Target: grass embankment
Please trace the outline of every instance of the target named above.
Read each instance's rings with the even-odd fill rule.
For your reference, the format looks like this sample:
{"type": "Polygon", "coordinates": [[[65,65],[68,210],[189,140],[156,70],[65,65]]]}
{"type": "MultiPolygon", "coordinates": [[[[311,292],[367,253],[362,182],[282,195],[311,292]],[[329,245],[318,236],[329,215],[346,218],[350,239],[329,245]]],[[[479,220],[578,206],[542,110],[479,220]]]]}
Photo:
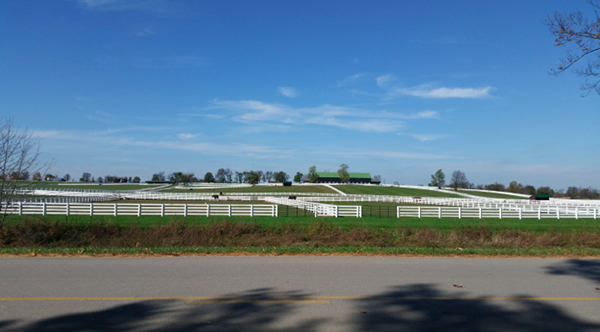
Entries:
{"type": "Polygon", "coordinates": [[[418,189],[398,187],[369,186],[351,185],[339,185],[334,187],[347,194],[377,195],[405,196],[420,197],[436,197],[459,198],[464,198],[463,196],[456,194],[448,193],[435,190],[422,189],[418,189]]]}
{"type": "Polygon", "coordinates": [[[519,196],[501,193],[484,192],[478,191],[463,190],[459,190],[459,192],[476,196],[484,197],[488,198],[507,199],[527,199],[529,198],[519,196]]]}
{"type": "Polygon", "coordinates": [[[290,186],[286,187],[280,186],[259,186],[235,188],[201,188],[190,186],[189,188],[181,189],[168,189],[160,192],[190,193],[188,192],[209,193],[221,193],[219,192],[228,193],[292,193],[337,193],[337,192],[325,186],[314,185],[316,186],[290,186]]]}
{"type": "Polygon", "coordinates": [[[127,217],[62,217],[49,218],[35,217],[13,217],[0,231],[0,254],[139,254],[265,254],[354,254],[377,255],[381,254],[408,255],[563,255],[600,256],[600,226],[593,220],[532,220],[444,219],[326,218],[256,218],[241,217],[237,218],[127,217]]]}
{"type": "Polygon", "coordinates": [[[72,189],[91,190],[114,191],[128,191],[146,189],[154,188],[160,186],[158,185],[132,184],[69,184],[49,183],[37,183],[31,183],[22,187],[30,188],[53,189],[72,189]]]}

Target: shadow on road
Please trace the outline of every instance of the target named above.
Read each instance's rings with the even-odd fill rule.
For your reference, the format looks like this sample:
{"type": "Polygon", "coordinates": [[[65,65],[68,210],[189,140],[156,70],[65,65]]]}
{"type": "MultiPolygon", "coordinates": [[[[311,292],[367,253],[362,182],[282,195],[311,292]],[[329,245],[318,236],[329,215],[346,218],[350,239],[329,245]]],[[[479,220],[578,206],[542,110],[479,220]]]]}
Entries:
{"type": "MultiPolygon", "coordinates": [[[[280,331],[276,324],[291,315],[295,307],[292,303],[285,303],[296,298],[301,299],[308,295],[294,292],[276,292],[271,289],[259,289],[240,294],[227,294],[221,304],[215,303],[204,304],[202,301],[166,300],[144,301],[117,306],[110,309],[97,311],[59,316],[22,325],[15,321],[7,322],[0,322],[0,332],[14,332],[18,331],[29,332],[64,332],[85,331],[89,332],[112,331],[173,331],[177,332],[204,331],[280,331]],[[278,298],[288,299],[285,301],[277,301],[278,298]]],[[[284,330],[288,331],[304,331],[319,330],[320,320],[308,319],[284,330]]]]}
{"type": "Polygon", "coordinates": [[[581,277],[586,279],[600,283],[600,260],[596,259],[571,259],[559,265],[554,265],[547,268],[547,272],[551,274],[560,275],[569,275],[581,277]]]}
{"type": "Polygon", "coordinates": [[[330,303],[311,312],[317,317],[306,316],[307,304],[298,304],[311,299],[310,295],[302,292],[280,292],[274,289],[258,289],[236,294],[228,294],[214,303],[203,301],[166,300],[144,301],[115,306],[109,309],[77,314],[69,314],[31,322],[0,321],[0,332],[33,331],[63,332],[84,331],[174,331],[178,332],[199,331],[316,331],[331,329],[357,331],[413,331],[417,332],[434,331],[567,331],[571,332],[590,331],[600,331],[600,325],[583,321],[569,314],[551,302],[529,300],[501,301],[485,299],[458,299],[459,292],[439,289],[435,286],[427,284],[414,284],[395,287],[386,292],[356,299],[330,299],[330,303]]]}
{"type": "Polygon", "coordinates": [[[368,298],[359,301],[359,307],[366,313],[356,320],[357,331],[455,331],[459,332],[496,331],[567,331],[572,332],[600,330],[600,325],[587,323],[572,316],[550,302],[527,300],[527,296],[515,296],[516,300],[491,300],[483,298],[463,299],[456,299],[456,294],[438,290],[433,285],[423,284],[394,287],[391,291],[368,298]]]}

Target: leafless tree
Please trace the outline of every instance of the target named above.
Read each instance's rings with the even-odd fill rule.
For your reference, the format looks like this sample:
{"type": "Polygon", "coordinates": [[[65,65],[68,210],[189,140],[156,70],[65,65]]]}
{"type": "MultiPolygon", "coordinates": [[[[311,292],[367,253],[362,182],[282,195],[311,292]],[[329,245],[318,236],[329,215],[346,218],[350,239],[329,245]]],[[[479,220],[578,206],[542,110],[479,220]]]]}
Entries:
{"type": "Polygon", "coordinates": [[[13,124],[12,118],[0,117],[0,214],[1,212],[0,227],[4,224],[7,212],[5,208],[10,200],[14,198],[17,188],[25,185],[22,175],[37,172],[42,168],[49,167],[49,164],[40,165],[39,161],[40,155],[40,147],[38,139],[33,136],[27,129],[21,130],[13,124]]]}
{"type": "Polygon", "coordinates": [[[571,68],[577,74],[586,78],[585,82],[581,84],[581,90],[586,91],[586,95],[595,90],[600,96],[600,17],[598,11],[600,8],[600,2],[597,0],[589,0],[587,1],[593,8],[595,16],[589,19],[580,11],[566,14],[556,12],[553,17],[548,17],[546,23],[555,38],[555,46],[560,47],[571,45],[573,49],[567,50],[567,57],[560,60],[559,66],[551,71],[553,74],[557,75],[571,68]],[[589,59],[588,63],[579,68],[573,68],[575,64],[580,63],[583,58],[589,59]]]}
{"type": "Polygon", "coordinates": [[[456,192],[459,188],[467,188],[469,187],[469,183],[467,179],[465,174],[461,171],[457,170],[452,173],[451,182],[450,186],[454,188],[456,192]]]}

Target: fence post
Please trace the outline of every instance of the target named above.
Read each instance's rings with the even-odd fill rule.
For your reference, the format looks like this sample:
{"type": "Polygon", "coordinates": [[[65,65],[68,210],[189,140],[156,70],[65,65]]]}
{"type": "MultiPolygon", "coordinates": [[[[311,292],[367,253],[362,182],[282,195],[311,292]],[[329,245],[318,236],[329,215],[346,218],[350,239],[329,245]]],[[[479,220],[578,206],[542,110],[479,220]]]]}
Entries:
{"type": "Polygon", "coordinates": [[[461,219],[462,213],[462,208],[460,207],[458,207],[458,218],[461,219]]]}
{"type": "Polygon", "coordinates": [[[538,209],[538,219],[541,219],[541,206],[539,206],[538,209]]]}
{"type": "Polygon", "coordinates": [[[597,212],[598,210],[594,208],[594,214],[593,212],[594,219],[597,219],[597,212]]]}
{"type": "Polygon", "coordinates": [[[576,205],[575,210],[575,219],[579,219],[578,211],[578,207],[576,205]]]}
{"type": "Polygon", "coordinates": [[[46,213],[46,204],[44,201],[42,204],[43,209],[42,210],[44,211],[42,212],[45,217],[46,213]]]}
{"type": "Polygon", "coordinates": [[[339,206],[335,205],[334,204],[334,209],[336,219],[338,216],[339,218],[339,206]]]}
{"type": "Polygon", "coordinates": [[[68,201],[66,204],[66,215],[69,216],[70,214],[70,204],[68,201]]]}
{"type": "Polygon", "coordinates": [[[438,216],[441,220],[442,216],[442,208],[440,207],[438,207],[438,216]]]}
{"type": "Polygon", "coordinates": [[[557,205],[556,210],[557,219],[560,219],[560,209],[557,205]]]}
{"type": "Polygon", "coordinates": [[[184,204],[184,217],[187,217],[188,215],[188,204],[186,204],[188,203],[184,204]]]}
{"type": "Polygon", "coordinates": [[[250,216],[253,217],[254,215],[254,205],[252,205],[254,204],[250,205],[250,216]]]}
{"type": "Polygon", "coordinates": [[[93,216],[93,203],[90,203],[90,207],[89,212],[90,210],[90,216],[93,216]]]}
{"type": "Polygon", "coordinates": [[[358,213],[357,217],[363,218],[362,217],[362,205],[359,205],[358,208],[357,214],[358,213]]]}
{"type": "Polygon", "coordinates": [[[519,219],[522,219],[522,210],[524,209],[520,208],[519,208],[518,212],[519,210],[519,219]]]}
{"type": "Polygon", "coordinates": [[[421,214],[422,210],[421,212],[421,206],[419,206],[418,209],[418,218],[421,218],[421,214]]]}
{"type": "Polygon", "coordinates": [[[139,218],[141,215],[141,204],[138,204],[138,208],[137,215],[139,218]]]}
{"type": "Polygon", "coordinates": [[[210,204],[206,204],[207,206],[206,218],[207,217],[211,216],[210,215],[210,204]]]}
{"type": "Polygon", "coordinates": [[[499,219],[502,219],[502,207],[500,207],[499,210],[499,219]]]}
{"type": "Polygon", "coordinates": [[[482,208],[481,207],[477,208],[479,209],[479,219],[482,219],[482,208]]]}
{"type": "Polygon", "coordinates": [[[273,205],[274,215],[276,218],[278,215],[278,205],[273,205]]]}
{"type": "Polygon", "coordinates": [[[22,215],[23,213],[23,202],[19,202],[19,215],[22,215]]]}
{"type": "Polygon", "coordinates": [[[118,208],[116,202],[114,205],[114,216],[117,216],[118,214],[118,208]]]}
{"type": "Polygon", "coordinates": [[[231,205],[229,203],[228,208],[228,216],[231,217],[232,211],[231,205]]]}
{"type": "Polygon", "coordinates": [[[161,204],[161,217],[164,217],[165,215],[165,204],[161,204]]]}
{"type": "Polygon", "coordinates": [[[397,206],[397,218],[400,218],[400,206],[397,206]]]}

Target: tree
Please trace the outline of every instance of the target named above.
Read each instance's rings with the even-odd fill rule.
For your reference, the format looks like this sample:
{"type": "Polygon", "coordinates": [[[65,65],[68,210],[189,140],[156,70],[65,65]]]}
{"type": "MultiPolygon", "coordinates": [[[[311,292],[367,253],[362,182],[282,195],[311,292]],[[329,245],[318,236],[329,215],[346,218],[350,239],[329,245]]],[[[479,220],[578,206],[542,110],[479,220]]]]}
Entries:
{"type": "Polygon", "coordinates": [[[35,172],[32,177],[32,180],[35,181],[41,181],[42,177],[40,172],[35,172]]]}
{"type": "Polygon", "coordinates": [[[243,183],[244,181],[245,175],[244,173],[246,172],[241,172],[235,171],[235,175],[236,181],[239,183],[243,183]]]}
{"type": "MultiPolygon", "coordinates": [[[[567,50],[567,57],[560,60],[559,66],[551,71],[554,75],[558,75],[566,70],[571,69],[578,75],[586,78],[585,82],[581,84],[581,90],[586,91],[586,95],[593,91],[600,95],[600,17],[596,11],[596,17],[590,20],[580,11],[576,12],[567,14],[555,12],[553,17],[547,17],[546,22],[550,31],[555,38],[555,46],[560,47],[571,45],[573,49],[567,50]],[[574,65],[580,62],[584,58],[588,58],[590,61],[582,67],[574,69],[574,65]]],[[[596,0],[588,0],[587,2],[591,5],[593,10],[600,10],[600,3],[596,0]]]]}
{"type": "Polygon", "coordinates": [[[340,177],[342,183],[348,183],[350,179],[350,178],[349,174],[347,170],[350,167],[347,165],[342,163],[339,167],[341,168],[337,171],[337,172],[340,177]]]}
{"type": "Polygon", "coordinates": [[[440,190],[445,184],[445,176],[442,170],[443,169],[440,169],[436,171],[435,174],[431,175],[431,179],[432,179],[429,185],[432,186],[437,186],[440,190]]]}
{"type": "Polygon", "coordinates": [[[316,170],[316,166],[313,166],[309,167],[309,170],[307,174],[307,178],[308,182],[313,183],[317,182],[319,178],[319,176],[316,170]]]}
{"type": "Polygon", "coordinates": [[[165,174],[164,170],[163,172],[162,170],[161,172],[153,174],[151,181],[166,181],[165,174]]]}
{"type": "Polygon", "coordinates": [[[212,173],[211,172],[207,172],[204,177],[204,182],[215,182],[215,179],[212,173]]]}
{"type": "Polygon", "coordinates": [[[303,175],[301,172],[297,172],[293,179],[296,182],[300,182],[302,181],[303,175]]]}
{"type": "Polygon", "coordinates": [[[101,177],[98,177],[97,181],[99,182],[97,183],[103,183],[104,181],[105,180],[101,177]]]}
{"type": "Polygon", "coordinates": [[[141,181],[140,177],[139,176],[135,176],[133,179],[133,183],[140,183],[141,181]]]}
{"type": "Polygon", "coordinates": [[[523,190],[523,186],[522,184],[517,182],[518,181],[511,181],[506,189],[507,192],[517,193],[521,193],[523,190]]]}
{"type": "Polygon", "coordinates": [[[289,175],[282,171],[274,173],[274,180],[277,182],[283,183],[289,179],[289,175]]]}
{"type": "Polygon", "coordinates": [[[265,182],[269,182],[274,178],[275,172],[271,171],[265,171],[263,175],[263,181],[265,182]]]}
{"type": "Polygon", "coordinates": [[[456,192],[459,188],[467,188],[469,187],[469,183],[467,179],[465,174],[461,171],[457,170],[452,173],[451,182],[451,188],[452,186],[456,192]]]}
{"type": "Polygon", "coordinates": [[[539,187],[536,192],[537,195],[546,195],[553,196],[554,194],[554,190],[547,186],[543,187],[539,187]]]}
{"type": "Polygon", "coordinates": [[[86,172],[85,171],[82,175],[81,179],[80,177],[80,182],[90,182],[91,180],[91,174],[86,172]]]}
{"type": "Polygon", "coordinates": [[[248,172],[243,172],[247,175],[245,177],[247,182],[250,184],[254,185],[259,183],[261,175],[257,172],[252,171],[248,172]]]}
{"type": "Polygon", "coordinates": [[[226,181],[225,169],[221,168],[219,168],[215,176],[215,180],[216,182],[225,183],[226,181]]]}
{"type": "Polygon", "coordinates": [[[70,181],[71,177],[69,173],[65,174],[63,177],[67,182],[70,181]]]}
{"type": "Polygon", "coordinates": [[[22,131],[13,125],[13,120],[9,118],[0,117],[0,212],[4,212],[0,220],[0,227],[3,226],[6,216],[6,211],[2,209],[3,207],[1,202],[12,199],[14,196],[18,187],[23,185],[21,177],[25,174],[29,177],[30,172],[37,172],[41,167],[48,166],[48,164],[39,166],[39,140],[31,135],[26,129],[22,131]],[[7,175],[16,173],[17,177],[9,177],[7,175]]]}

